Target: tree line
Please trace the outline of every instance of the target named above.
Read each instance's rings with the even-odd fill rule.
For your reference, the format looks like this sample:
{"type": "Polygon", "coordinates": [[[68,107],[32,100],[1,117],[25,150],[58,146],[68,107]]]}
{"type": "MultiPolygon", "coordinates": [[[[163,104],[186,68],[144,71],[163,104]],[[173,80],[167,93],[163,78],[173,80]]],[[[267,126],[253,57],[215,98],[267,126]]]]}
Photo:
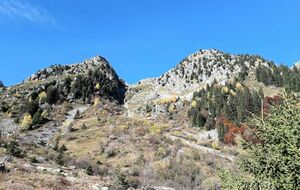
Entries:
{"type": "MultiPolygon", "coordinates": [[[[223,85],[218,84],[216,81],[210,85],[207,85],[206,88],[194,93],[191,107],[188,112],[188,116],[190,119],[191,126],[195,127],[204,128],[208,130],[216,128],[216,123],[217,119],[223,117],[227,118],[238,126],[247,121],[248,117],[252,114],[260,115],[261,111],[261,106],[262,100],[264,96],[262,89],[255,89],[251,90],[246,86],[242,83],[236,81],[233,83],[227,83],[223,85]]],[[[219,133],[226,133],[226,129],[218,129],[219,133]]],[[[225,134],[219,134],[219,136],[223,136],[225,134]]]]}
{"type": "Polygon", "coordinates": [[[259,65],[256,70],[255,74],[258,81],[263,83],[264,85],[269,86],[284,87],[286,90],[291,91],[299,92],[300,90],[300,72],[298,68],[297,67],[289,68],[288,67],[283,65],[277,66],[274,64],[270,65],[272,66],[259,65]]]}

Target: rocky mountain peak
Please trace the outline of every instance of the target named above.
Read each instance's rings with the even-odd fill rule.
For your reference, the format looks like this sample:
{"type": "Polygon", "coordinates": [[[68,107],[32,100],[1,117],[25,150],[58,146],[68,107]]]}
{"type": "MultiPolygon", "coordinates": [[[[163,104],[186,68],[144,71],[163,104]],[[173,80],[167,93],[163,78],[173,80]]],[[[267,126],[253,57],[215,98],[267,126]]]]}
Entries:
{"type": "Polygon", "coordinates": [[[71,75],[82,74],[86,73],[90,70],[94,70],[97,67],[106,72],[110,79],[116,77],[116,73],[112,68],[108,62],[104,57],[97,55],[97,56],[87,59],[80,63],[71,64],[67,65],[63,65],[59,64],[53,65],[47,68],[42,69],[38,71],[27,79],[27,81],[44,80],[51,78],[59,78],[60,76],[71,75]]]}
{"type": "Polygon", "coordinates": [[[156,79],[156,85],[162,87],[171,88],[177,92],[184,91],[187,89],[193,89],[198,88],[202,85],[211,84],[215,79],[220,83],[224,83],[228,80],[236,76],[241,72],[251,71],[259,65],[265,65],[269,66],[271,63],[267,61],[260,56],[243,54],[239,55],[230,54],[214,49],[209,49],[207,50],[200,50],[190,55],[185,58],[174,68],[165,73],[156,79]]]}

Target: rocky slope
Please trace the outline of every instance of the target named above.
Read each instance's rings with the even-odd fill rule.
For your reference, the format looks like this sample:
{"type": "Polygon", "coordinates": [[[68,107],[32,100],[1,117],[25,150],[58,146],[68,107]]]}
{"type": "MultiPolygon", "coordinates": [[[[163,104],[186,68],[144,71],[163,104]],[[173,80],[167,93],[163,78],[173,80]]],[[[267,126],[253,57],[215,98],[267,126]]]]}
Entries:
{"type": "MultiPolygon", "coordinates": [[[[220,189],[220,184],[216,176],[219,168],[234,168],[234,159],[237,152],[234,148],[219,143],[217,130],[204,131],[198,128],[189,127],[188,109],[191,105],[192,93],[216,81],[221,84],[232,80],[236,77],[245,81],[245,85],[255,87],[264,86],[255,79],[255,68],[259,65],[270,67],[272,63],[258,56],[242,55],[232,55],[216,50],[201,50],[185,58],[174,68],[157,78],[145,79],[134,85],[126,86],[106,60],[99,56],[86,60],[81,63],[69,65],[56,65],[39,71],[31,76],[22,84],[0,89],[0,128],[2,136],[0,140],[0,161],[5,163],[10,172],[4,175],[0,188],[11,189],[18,187],[38,188],[73,189],[149,189],[153,190],[166,189],[220,189]],[[24,128],[25,123],[28,127],[24,128]]],[[[265,87],[265,89],[278,93],[278,88],[265,87]]]]}
{"type": "Polygon", "coordinates": [[[296,66],[299,70],[300,68],[300,61],[297,62],[293,65],[296,66]]]}
{"type": "Polygon", "coordinates": [[[188,92],[193,91],[203,85],[210,84],[215,80],[219,83],[224,84],[228,80],[238,76],[239,72],[247,72],[247,74],[251,74],[253,71],[259,64],[269,66],[270,62],[267,61],[261,57],[253,55],[235,55],[226,53],[213,49],[207,50],[201,50],[188,56],[184,59],[174,68],[165,73],[155,80],[155,85],[157,85],[157,88],[165,87],[172,90],[175,93],[184,94],[188,92]]]}
{"type": "MultiPolygon", "coordinates": [[[[190,55],[185,58],[174,68],[161,75],[160,77],[142,80],[137,84],[130,87],[127,93],[128,95],[126,105],[130,110],[128,114],[131,115],[143,113],[141,110],[145,110],[146,105],[161,103],[165,102],[178,100],[178,99],[190,101],[194,92],[206,87],[206,85],[216,81],[220,84],[224,84],[229,81],[233,81],[235,77],[245,79],[246,76],[248,81],[256,81],[255,74],[255,69],[260,65],[268,67],[273,63],[259,56],[251,55],[235,55],[226,53],[213,49],[206,50],[201,50],[190,55]]],[[[164,109],[156,106],[154,109],[164,109]]]]}

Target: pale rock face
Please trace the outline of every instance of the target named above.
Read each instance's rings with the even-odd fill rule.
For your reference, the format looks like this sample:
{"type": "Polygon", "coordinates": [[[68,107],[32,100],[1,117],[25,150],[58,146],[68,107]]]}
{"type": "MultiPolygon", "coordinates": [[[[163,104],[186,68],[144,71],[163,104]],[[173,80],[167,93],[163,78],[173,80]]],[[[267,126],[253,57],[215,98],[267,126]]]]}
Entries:
{"type": "Polygon", "coordinates": [[[215,80],[221,84],[225,84],[226,81],[235,76],[242,70],[242,64],[243,64],[250,69],[253,69],[260,64],[265,65],[269,64],[264,60],[258,56],[238,55],[232,55],[225,53],[213,49],[211,50],[201,50],[197,52],[190,55],[183,60],[174,68],[157,78],[155,82],[157,89],[163,87],[170,89],[172,93],[177,94],[188,94],[206,85],[206,84],[210,84],[215,80]]]}
{"type": "Polygon", "coordinates": [[[133,95],[128,98],[125,104],[126,108],[131,108],[129,115],[134,115],[134,107],[136,107],[136,114],[142,114],[141,108],[146,107],[142,105],[152,104],[155,100],[170,98],[175,96],[180,98],[180,100],[184,100],[191,101],[194,92],[206,87],[207,84],[211,84],[215,80],[220,84],[224,84],[228,81],[234,79],[243,69],[247,68],[247,73],[251,73],[254,74],[255,68],[260,65],[269,66],[270,63],[261,57],[250,55],[237,55],[229,54],[213,49],[201,50],[188,56],[184,59],[174,68],[168,71],[157,78],[144,79],[137,84],[129,86],[129,91],[136,91],[133,95]]]}
{"type": "Polygon", "coordinates": [[[293,65],[299,69],[300,69],[300,60],[293,65]]]}

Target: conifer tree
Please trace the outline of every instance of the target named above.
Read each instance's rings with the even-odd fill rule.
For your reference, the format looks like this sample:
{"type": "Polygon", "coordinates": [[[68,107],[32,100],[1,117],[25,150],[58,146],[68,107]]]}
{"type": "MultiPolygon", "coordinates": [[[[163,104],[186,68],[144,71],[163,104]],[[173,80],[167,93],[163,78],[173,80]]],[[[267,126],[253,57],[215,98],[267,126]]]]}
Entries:
{"type": "Polygon", "coordinates": [[[223,171],[219,173],[222,183],[222,189],[229,190],[250,189],[268,189],[272,190],[283,189],[299,189],[300,181],[300,148],[299,144],[300,128],[300,109],[296,105],[298,101],[293,98],[289,98],[282,103],[278,108],[272,108],[270,114],[263,120],[256,117],[251,120],[251,125],[256,128],[255,134],[261,142],[256,144],[252,143],[244,143],[243,147],[243,153],[239,158],[237,162],[240,169],[237,171],[232,172],[228,171],[223,171]]]}

